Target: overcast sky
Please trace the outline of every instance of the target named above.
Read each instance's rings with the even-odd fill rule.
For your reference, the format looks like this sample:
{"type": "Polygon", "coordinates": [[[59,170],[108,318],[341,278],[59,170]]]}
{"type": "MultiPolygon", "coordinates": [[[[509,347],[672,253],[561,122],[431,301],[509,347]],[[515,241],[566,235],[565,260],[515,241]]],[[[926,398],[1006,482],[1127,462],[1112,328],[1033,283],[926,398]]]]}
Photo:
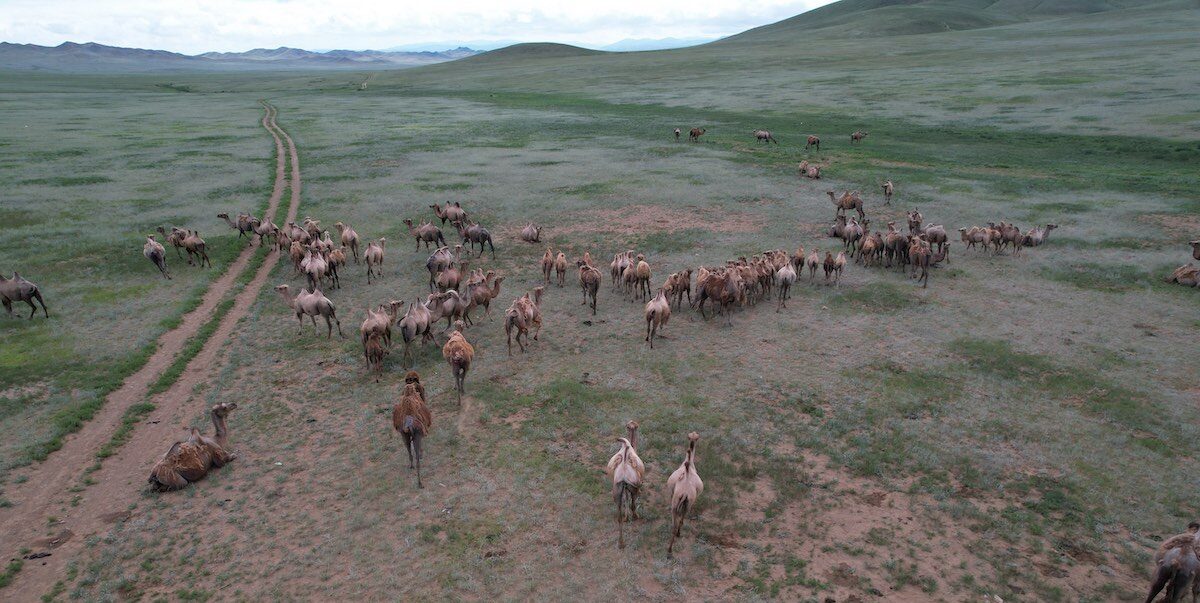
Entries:
{"type": "Polygon", "coordinates": [[[505,40],[566,42],[601,46],[628,38],[717,38],[792,16],[833,0],[507,0],[469,0],[413,2],[409,0],[192,0],[0,0],[0,41],[56,45],[65,41],[94,42],[116,46],[162,49],[192,54],[208,51],[243,51],[253,48],[287,46],[314,49],[376,49],[408,44],[468,40],[505,40]]]}

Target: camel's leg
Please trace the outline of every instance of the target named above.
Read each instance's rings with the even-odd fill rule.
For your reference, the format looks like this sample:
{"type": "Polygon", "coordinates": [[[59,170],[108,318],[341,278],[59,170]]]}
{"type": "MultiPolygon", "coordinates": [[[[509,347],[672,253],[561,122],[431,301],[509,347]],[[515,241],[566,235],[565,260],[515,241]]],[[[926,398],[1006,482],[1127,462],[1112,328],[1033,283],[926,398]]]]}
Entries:
{"type": "Polygon", "coordinates": [[[412,447],[414,437],[412,433],[402,431],[401,433],[408,455],[410,463],[409,465],[409,469],[414,469],[413,445],[412,447]]]}
{"type": "Polygon", "coordinates": [[[421,460],[423,455],[422,450],[422,441],[423,437],[420,431],[417,431],[413,437],[413,441],[415,450],[417,478],[418,482],[418,488],[423,490],[423,485],[421,477],[421,460]]]}
{"type": "Polygon", "coordinates": [[[298,335],[303,335],[303,315],[301,312],[297,312],[296,316],[299,322],[299,326],[298,335]]]}
{"type": "Polygon", "coordinates": [[[616,521],[618,525],[619,541],[619,549],[624,549],[623,530],[623,501],[625,488],[623,484],[617,484],[614,488],[614,497],[616,505],[616,521]]]}
{"type": "Polygon", "coordinates": [[[13,314],[13,310],[11,301],[7,298],[0,298],[0,303],[2,303],[7,312],[7,314],[11,316],[13,314]]]}
{"type": "MultiPolygon", "coordinates": [[[[339,337],[346,338],[340,327],[340,320],[338,320],[335,314],[331,314],[332,319],[335,323],[339,332],[339,337]]],[[[327,322],[329,319],[327,317],[327,322]]]]}
{"type": "Polygon", "coordinates": [[[652,330],[651,326],[652,322],[652,318],[647,315],[646,322],[646,335],[644,341],[650,342],[651,348],[653,348],[653,345],[651,341],[651,336],[652,330]]]}

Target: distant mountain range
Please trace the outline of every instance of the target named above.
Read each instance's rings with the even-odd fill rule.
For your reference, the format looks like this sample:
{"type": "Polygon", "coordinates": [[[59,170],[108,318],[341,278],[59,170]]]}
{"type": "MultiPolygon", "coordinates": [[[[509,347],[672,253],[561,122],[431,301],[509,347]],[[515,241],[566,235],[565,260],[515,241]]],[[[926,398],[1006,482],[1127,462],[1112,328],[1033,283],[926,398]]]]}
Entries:
{"type": "Polygon", "coordinates": [[[99,69],[120,72],[171,71],[229,71],[295,69],[369,69],[414,67],[444,62],[475,55],[480,51],[464,47],[435,52],[356,51],[342,50],[315,52],[294,48],[258,49],[235,53],[211,52],[192,56],[167,51],[124,48],[92,43],[66,43],[53,47],[25,44],[0,43],[0,69],[66,72],[81,72],[99,69]]]}

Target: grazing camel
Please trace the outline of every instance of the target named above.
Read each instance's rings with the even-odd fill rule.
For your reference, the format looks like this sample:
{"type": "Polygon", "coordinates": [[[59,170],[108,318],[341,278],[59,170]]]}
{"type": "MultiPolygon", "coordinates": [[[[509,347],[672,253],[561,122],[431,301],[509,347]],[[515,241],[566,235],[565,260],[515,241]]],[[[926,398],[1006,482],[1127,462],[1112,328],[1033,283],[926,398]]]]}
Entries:
{"type": "Polygon", "coordinates": [[[424,242],[427,250],[431,243],[443,246],[448,245],[440,228],[430,223],[423,223],[419,228],[414,228],[412,220],[407,218],[402,221],[408,227],[409,233],[413,236],[416,241],[416,246],[415,251],[419,251],[421,247],[421,243],[424,242]]]}
{"type": "Polygon", "coordinates": [[[237,403],[222,403],[212,407],[210,411],[211,419],[214,426],[214,437],[210,438],[201,434],[198,429],[191,428],[188,439],[177,442],[153,465],[148,482],[155,491],[169,491],[181,489],[201,479],[213,468],[219,468],[236,459],[237,455],[229,451],[226,418],[230,412],[237,408],[237,403]]]}
{"type": "Polygon", "coordinates": [[[202,268],[207,263],[208,267],[212,267],[211,262],[206,251],[207,247],[205,242],[200,236],[198,231],[188,230],[181,243],[188,255],[188,264],[193,266],[193,255],[196,259],[196,263],[202,268]]]}
{"type": "Polygon", "coordinates": [[[164,240],[174,248],[178,259],[184,259],[179,250],[184,248],[183,240],[187,236],[187,232],[183,229],[172,226],[170,233],[167,233],[164,227],[160,225],[156,229],[157,232],[164,236],[164,240]]]}
{"type": "Polygon", "coordinates": [[[356,231],[338,220],[333,226],[339,231],[341,244],[351,249],[354,261],[357,265],[359,262],[359,237],[356,231]]]}
{"type": "Polygon", "coordinates": [[[171,277],[166,266],[165,250],[163,246],[155,240],[155,235],[149,234],[143,248],[143,255],[148,259],[159,269],[161,274],[170,281],[171,277]]]}
{"type": "Polygon", "coordinates": [[[455,387],[460,405],[462,396],[465,392],[464,387],[465,377],[469,370],[475,351],[462,332],[466,328],[462,321],[456,321],[454,331],[447,342],[443,347],[443,356],[450,366],[455,380],[455,387]]]}
{"type": "Polygon", "coordinates": [[[392,425],[395,431],[401,433],[410,461],[409,469],[416,469],[418,484],[418,488],[423,488],[420,470],[422,455],[422,442],[432,425],[432,415],[426,403],[423,390],[418,381],[412,382],[406,376],[406,383],[399,402],[393,406],[392,425]]]}
{"type": "Polygon", "coordinates": [[[890,205],[890,202],[894,193],[894,184],[890,179],[885,181],[882,185],[882,190],[884,195],[885,201],[885,205],[890,205]]]}
{"type": "Polygon", "coordinates": [[[436,203],[429,206],[434,210],[436,216],[441,219],[443,226],[448,222],[462,222],[466,220],[467,214],[458,202],[454,202],[453,204],[447,203],[444,209],[436,203]]]}
{"type": "Polygon", "coordinates": [[[327,338],[331,338],[333,324],[336,323],[340,337],[345,337],[340,328],[340,321],[336,316],[336,310],[332,302],[318,289],[311,292],[304,290],[293,296],[288,285],[283,284],[274,287],[289,308],[293,309],[300,324],[299,334],[303,334],[303,315],[309,315],[315,330],[316,328],[315,317],[319,315],[323,317],[327,325],[327,338]]]}
{"type": "Polygon", "coordinates": [[[543,227],[537,226],[530,222],[526,227],[523,228],[520,234],[520,238],[524,241],[532,243],[538,243],[540,240],[540,234],[543,227]]]}
{"type": "Polygon", "coordinates": [[[765,141],[768,146],[772,142],[779,143],[773,136],[771,132],[767,130],[754,130],[753,133],[757,141],[765,141]]]}
{"type": "Polygon", "coordinates": [[[868,136],[869,132],[859,131],[854,131],[850,136],[851,144],[859,142],[868,136]]]}
{"type": "Polygon", "coordinates": [[[25,279],[18,273],[14,271],[12,278],[6,278],[0,275],[0,300],[9,315],[13,314],[13,303],[24,302],[31,306],[31,313],[28,319],[32,319],[36,312],[37,307],[34,303],[34,299],[41,304],[45,317],[48,318],[48,311],[37,285],[25,279]]]}
{"type": "MultiPolygon", "coordinates": [[[[627,438],[617,438],[621,448],[609,462],[609,472],[613,486],[612,493],[616,508],[616,520],[618,524],[619,540],[619,548],[624,549],[623,526],[625,522],[637,518],[637,500],[644,474],[644,465],[637,453],[632,440],[627,438]]],[[[637,426],[636,422],[630,421],[630,432],[635,434],[637,426]]]]}
{"type": "Polygon", "coordinates": [[[683,462],[668,479],[667,487],[672,519],[672,531],[668,549],[668,557],[673,556],[673,545],[675,540],[680,534],[684,521],[689,510],[694,508],[696,502],[703,489],[703,483],[695,467],[695,447],[700,435],[697,432],[688,433],[689,447],[683,462]]]}
{"type": "Polygon", "coordinates": [[[818,152],[820,149],[820,138],[814,135],[808,135],[807,138],[807,143],[805,149],[806,151],[811,147],[815,147],[818,152]]]}
{"type": "Polygon", "coordinates": [[[601,274],[599,270],[587,263],[582,259],[575,262],[579,270],[579,281],[583,295],[583,301],[581,305],[588,305],[588,298],[591,297],[591,303],[592,315],[595,316],[597,309],[597,298],[598,292],[601,282],[601,274]]]}
{"type": "Polygon", "coordinates": [[[706,129],[700,128],[692,128],[689,133],[689,142],[698,142],[699,137],[706,133],[706,129]]]}
{"type": "Polygon", "coordinates": [[[674,128],[674,136],[676,141],[680,140],[681,133],[681,129],[679,128],[674,128]]]}
{"type": "Polygon", "coordinates": [[[1149,593],[1144,603],[1151,603],[1160,591],[1166,588],[1164,603],[1174,603],[1180,601],[1191,585],[1192,601],[1196,601],[1197,596],[1200,592],[1200,579],[1196,578],[1200,570],[1200,523],[1192,522],[1188,526],[1187,532],[1170,537],[1161,543],[1154,556],[1155,569],[1149,593]]]}
{"type": "Polygon", "coordinates": [[[423,341],[436,341],[430,328],[441,319],[442,299],[438,294],[429,294],[425,302],[412,302],[403,318],[399,321],[398,326],[405,346],[403,359],[406,366],[411,366],[412,359],[411,352],[411,344],[420,335],[423,341]]]}
{"type": "Polygon", "coordinates": [[[832,204],[836,207],[835,216],[844,215],[847,210],[854,209],[857,213],[860,220],[865,220],[864,203],[860,195],[859,191],[846,191],[840,197],[836,197],[833,190],[827,192],[832,204]]]}
{"type": "Polygon", "coordinates": [[[382,277],[383,273],[381,268],[384,258],[386,238],[382,237],[376,242],[369,242],[363,254],[364,261],[367,268],[367,276],[368,284],[371,283],[372,274],[377,279],[382,277]]]}
{"type": "Polygon", "coordinates": [[[665,288],[661,288],[656,296],[648,302],[646,304],[644,312],[646,323],[646,334],[645,341],[649,343],[651,349],[654,349],[654,338],[660,329],[666,326],[670,318],[671,314],[670,302],[667,297],[667,292],[665,288]]]}
{"type": "Polygon", "coordinates": [[[778,303],[776,312],[778,313],[781,309],[786,308],[786,301],[789,295],[790,289],[797,279],[797,275],[794,264],[789,261],[776,271],[774,277],[775,283],[778,289],[778,303]]]}
{"type": "Polygon", "coordinates": [[[491,250],[492,259],[495,259],[495,251],[492,237],[487,229],[475,223],[465,224],[461,221],[457,221],[452,223],[459,233],[463,243],[467,244],[469,249],[473,252],[475,243],[480,245],[479,258],[483,255],[485,242],[491,250]]]}
{"type": "Polygon", "coordinates": [[[1193,263],[1189,263],[1174,270],[1171,275],[1166,278],[1166,282],[1178,284],[1188,287],[1200,287],[1200,270],[1193,263]]]}
{"type": "Polygon", "coordinates": [[[557,284],[561,289],[565,284],[565,278],[568,266],[568,262],[567,257],[564,252],[560,251],[557,255],[554,261],[554,266],[557,280],[557,284]]]}

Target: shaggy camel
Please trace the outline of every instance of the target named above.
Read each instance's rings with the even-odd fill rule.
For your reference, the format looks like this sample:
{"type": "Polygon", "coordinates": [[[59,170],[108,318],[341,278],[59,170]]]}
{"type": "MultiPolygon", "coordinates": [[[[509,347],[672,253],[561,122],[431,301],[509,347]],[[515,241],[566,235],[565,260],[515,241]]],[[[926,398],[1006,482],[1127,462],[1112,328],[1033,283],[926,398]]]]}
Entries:
{"type": "Polygon", "coordinates": [[[778,299],[777,312],[786,307],[786,301],[788,297],[790,289],[797,279],[797,274],[793,263],[789,261],[776,271],[774,276],[775,284],[778,289],[778,299]]]}
{"type": "Polygon", "coordinates": [[[937,247],[937,251],[940,252],[945,248],[948,242],[948,237],[943,225],[937,224],[932,224],[922,229],[921,235],[928,243],[937,247]]]}
{"type": "Polygon", "coordinates": [[[436,216],[441,219],[443,227],[448,221],[452,223],[457,222],[462,222],[466,220],[467,214],[458,201],[451,204],[449,202],[445,205],[444,209],[436,203],[429,206],[434,210],[436,216]]]}
{"type": "Polygon", "coordinates": [[[479,257],[483,256],[485,243],[490,248],[492,259],[495,259],[495,251],[491,233],[485,228],[475,223],[465,224],[459,220],[452,223],[459,233],[463,243],[467,244],[469,249],[473,252],[475,244],[480,244],[479,257]]]}
{"type": "Polygon", "coordinates": [[[405,315],[399,322],[398,326],[404,343],[404,359],[405,366],[411,366],[412,359],[411,350],[411,344],[420,335],[423,341],[436,341],[430,329],[441,318],[442,300],[438,294],[429,294],[425,302],[412,302],[405,315]]]}
{"type": "Polygon", "coordinates": [[[711,299],[717,304],[721,313],[725,315],[727,324],[732,325],[730,306],[742,296],[742,286],[741,279],[734,270],[725,270],[720,273],[711,273],[706,278],[697,280],[698,294],[698,306],[704,319],[707,320],[707,316],[704,311],[704,304],[706,300],[711,299]]]}
{"type": "Polygon", "coordinates": [[[814,280],[816,271],[821,265],[821,260],[818,249],[814,248],[812,250],[806,259],[805,264],[809,271],[810,277],[810,283],[814,280]]]}
{"type": "Polygon", "coordinates": [[[811,165],[806,168],[805,177],[809,179],[821,179],[821,166],[817,165],[811,165]]]}
{"type": "Polygon", "coordinates": [[[211,419],[214,426],[214,438],[203,436],[198,429],[192,428],[188,439],[176,442],[162,458],[156,462],[151,471],[148,481],[153,489],[159,491],[168,491],[181,489],[207,475],[210,469],[221,467],[236,459],[237,455],[229,451],[226,418],[230,412],[237,408],[237,403],[222,403],[212,407],[210,411],[211,419]]]}
{"type": "Polygon", "coordinates": [[[859,131],[854,131],[850,136],[851,144],[859,142],[868,136],[869,132],[859,131]]]}
{"type": "Polygon", "coordinates": [[[610,273],[613,289],[614,291],[618,290],[625,272],[633,263],[634,252],[631,250],[615,254],[613,262],[610,265],[610,273]]]}
{"type": "Polygon", "coordinates": [[[768,146],[772,142],[779,143],[773,136],[771,132],[767,130],[755,130],[753,133],[757,141],[765,141],[768,146]]]}
{"type": "Polygon", "coordinates": [[[468,272],[469,261],[465,261],[456,266],[453,265],[438,273],[435,282],[439,290],[444,292],[450,290],[457,291],[464,277],[468,272]]]}
{"type": "Polygon", "coordinates": [[[419,251],[421,247],[421,243],[424,242],[427,250],[431,243],[443,246],[448,245],[440,228],[429,223],[424,223],[415,228],[411,219],[406,218],[402,221],[407,226],[410,233],[416,241],[416,246],[415,251],[419,251]]]}
{"type": "Polygon", "coordinates": [[[336,323],[340,336],[345,337],[340,328],[340,321],[336,316],[336,310],[332,302],[318,289],[311,292],[304,290],[293,296],[288,285],[282,284],[275,288],[289,308],[293,309],[300,324],[299,334],[303,334],[303,315],[309,315],[315,330],[316,328],[315,317],[319,315],[323,317],[327,325],[327,337],[331,338],[333,324],[336,323]]]}
{"type": "MultiPolygon", "coordinates": [[[[364,340],[364,353],[368,370],[374,370],[377,374],[382,372],[384,358],[386,357],[389,352],[388,348],[383,344],[382,337],[377,334],[371,334],[364,340]]],[[[378,376],[375,381],[378,382],[378,376]]]]}
{"type": "Polygon", "coordinates": [[[37,285],[25,279],[18,273],[14,271],[12,278],[6,278],[0,275],[0,300],[9,315],[13,314],[12,304],[16,302],[24,302],[31,306],[31,315],[27,318],[32,319],[36,312],[37,306],[33,303],[35,299],[41,305],[45,316],[48,319],[48,311],[37,285]]]}
{"type": "Polygon", "coordinates": [[[453,265],[458,259],[460,255],[462,246],[456,244],[452,253],[448,247],[440,247],[431,254],[427,260],[426,267],[429,274],[429,291],[433,292],[435,285],[435,281],[437,274],[453,265]]]}
{"type": "Polygon", "coordinates": [[[211,261],[208,256],[206,251],[207,247],[205,242],[200,236],[198,231],[188,230],[181,243],[188,255],[188,264],[193,266],[193,257],[196,257],[196,264],[202,268],[206,264],[211,268],[211,261]]]}
{"type": "Polygon", "coordinates": [[[796,271],[798,277],[802,274],[806,256],[803,246],[798,246],[797,250],[791,257],[790,261],[796,271]]]}
{"type": "Polygon", "coordinates": [[[554,261],[554,267],[557,279],[557,283],[560,288],[564,287],[565,283],[565,278],[568,266],[568,262],[567,257],[564,252],[560,251],[557,255],[554,261]]]}
{"type": "Polygon", "coordinates": [[[907,222],[910,235],[920,234],[923,220],[922,214],[915,208],[913,210],[907,213],[907,222]]]}
{"type": "Polygon", "coordinates": [[[359,237],[356,231],[338,220],[334,225],[335,229],[339,232],[341,244],[351,249],[354,261],[357,265],[359,262],[359,246],[360,242],[359,237]]]}
{"type": "Polygon", "coordinates": [[[530,222],[526,227],[523,228],[520,234],[520,238],[524,241],[532,243],[538,243],[540,240],[540,234],[543,227],[537,226],[530,222]]]}
{"type": "Polygon", "coordinates": [[[818,152],[820,149],[820,138],[814,135],[808,135],[807,138],[807,143],[805,149],[806,151],[811,147],[815,147],[818,152]]]}
{"type": "Polygon", "coordinates": [[[365,347],[367,338],[371,335],[379,335],[387,347],[391,347],[392,339],[391,327],[397,320],[398,309],[405,303],[401,300],[393,300],[386,304],[380,304],[377,311],[370,308],[366,309],[367,315],[360,327],[362,341],[365,347]]]}
{"type": "Polygon", "coordinates": [[[857,213],[860,220],[865,219],[864,207],[864,203],[860,195],[859,191],[846,191],[839,197],[835,197],[834,191],[827,191],[827,194],[834,205],[836,209],[835,216],[840,215],[844,215],[847,210],[854,209],[857,213]]]}
{"type": "Polygon", "coordinates": [[[1200,523],[1193,522],[1188,525],[1187,532],[1170,537],[1161,543],[1154,556],[1155,569],[1149,593],[1144,602],[1151,603],[1160,591],[1166,588],[1164,603],[1175,603],[1180,601],[1191,585],[1193,603],[1200,592],[1200,581],[1197,577],[1200,567],[1200,523]]]}
{"type": "Polygon", "coordinates": [[[885,205],[890,205],[890,202],[894,193],[894,184],[890,179],[885,181],[882,185],[882,190],[884,195],[885,201],[885,205]]]}
{"type": "Polygon", "coordinates": [[[630,432],[630,438],[617,438],[621,448],[609,461],[608,470],[613,486],[612,492],[616,508],[616,520],[618,524],[619,540],[619,548],[624,549],[623,526],[626,521],[637,519],[637,499],[644,475],[644,465],[636,451],[633,438],[637,428],[637,423],[631,420],[627,426],[630,432]]]}
{"type": "Polygon", "coordinates": [[[363,254],[363,258],[367,268],[367,279],[369,285],[373,274],[377,279],[382,277],[383,274],[381,266],[384,259],[386,238],[382,237],[376,242],[369,242],[363,254]]]}
{"type": "Polygon", "coordinates": [[[157,232],[164,236],[164,241],[172,246],[176,253],[178,259],[184,259],[179,250],[184,248],[183,240],[187,235],[187,231],[173,226],[168,234],[162,225],[156,227],[157,232]]]}
{"type": "Polygon", "coordinates": [[[169,280],[172,278],[169,273],[166,265],[165,250],[163,246],[155,240],[155,236],[151,234],[146,237],[146,242],[143,248],[143,255],[153,263],[160,271],[163,276],[169,280]]]}
{"type": "Polygon", "coordinates": [[[645,341],[649,343],[651,349],[654,349],[654,338],[660,329],[666,326],[670,318],[671,312],[670,304],[667,297],[667,292],[665,288],[661,288],[655,297],[646,304],[644,313],[646,321],[646,334],[645,341]]]}
{"type": "Polygon", "coordinates": [[[692,128],[689,133],[689,142],[698,142],[699,137],[706,133],[706,129],[700,128],[692,128]]]}
{"type": "Polygon", "coordinates": [[[668,479],[667,487],[672,519],[672,531],[668,549],[668,557],[673,556],[673,546],[675,539],[679,537],[684,521],[689,510],[694,508],[696,501],[703,490],[703,483],[695,467],[695,447],[700,435],[696,431],[688,434],[689,446],[684,460],[680,467],[676,469],[668,479]]]}
{"type": "Polygon", "coordinates": [[[688,298],[689,306],[692,302],[691,294],[691,278],[692,270],[691,268],[669,275],[663,286],[666,290],[669,298],[674,298],[676,309],[680,308],[685,294],[688,298]]]}
{"type": "Polygon", "coordinates": [[[591,303],[592,315],[595,316],[597,309],[597,298],[598,292],[601,282],[601,274],[599,270],[588,264],[582,259],[576,262],[577,267],[579,267],[579,281],[583,295],[583,301],[581,305],[588,305],[588,298],[591,297],[591,303]]]}
{"type": "Polygon", "coordinates": [[[1200,287],[1200,270],[1193,263],[1189,263],[1174,270],[1170,276],[1165,279],[1168,283],[1179,284],[1188,287],[1200,287]]]}
{"type": "Polygon", "coordinates": [[[423,391],[418,382],[406,382],[404,391],[399,401],[393,406],[392,419],[392,425],[395,431],[401,433],[410,461],[409,469],[416,469],[418,484],[418,488],[424,488],[421,479],[420,467],[422,456],[422,441],[428,433],[432,423],[432,415],[426,403],[423,391]]]}
{"type": "Polygon", "coordinates": [[[443,356],[450,366],[455,380],[455,387],[460,405],[462,396],[465,392],[464,387],[465,377],[469,370],[475,351],[462,333],[465,326],[462,321],[456,321],[454,331],[447,342],[443,347],[443,356]]]}
{"type": "Polygon", "coordinates": [[[494,272],[489,271],[483,280],[479,281],[468,286],[468,312],[476,307],[481,306],[485,308],[485,316],[490,317],[490,302],[499,296],[501,291],[501,284],[505,278],[503,275],[495,278],[493,285],[489,287],[487,280],[493,276],[494,272]]]}
{"type": "Polygon", "coordinates": [[[508,337],[508,352],[511,357],[512,330],[517,329],[516,340],[523,354],[526,350],[526,346],[521,341],[521,334],[525,335],[527,344],[529,338],[528,331],[532,328],[534,332],[533,339],[537,341],[542,324],[542,315],[540,309],[540,303],[545,287],[539,286],[532,291],[534,295],[531,300],[529,292],[515,300],[506,312],[505,325],[505,330],[508,337]]]}
{"type": "Polygon", "coordinates": [[[228,213],[220,213],[216,216],[222,219],[233,229],[239,232],[239,239],[244,236],[249,238],[256,233],[256,229],[261,223],[259,219],[249,214],[238,214],[236,222],[230,218],[228,213]]]}
{"type": "Polygon", "coordinates": [[[441,316],[447,319],[447,329],[449,329],[453,321],[461,319],[467,324],[474,324],[469,315],[470,302],[456,290],[452,289],[442,293],[440,297],[441,303],[441,316]]]}

